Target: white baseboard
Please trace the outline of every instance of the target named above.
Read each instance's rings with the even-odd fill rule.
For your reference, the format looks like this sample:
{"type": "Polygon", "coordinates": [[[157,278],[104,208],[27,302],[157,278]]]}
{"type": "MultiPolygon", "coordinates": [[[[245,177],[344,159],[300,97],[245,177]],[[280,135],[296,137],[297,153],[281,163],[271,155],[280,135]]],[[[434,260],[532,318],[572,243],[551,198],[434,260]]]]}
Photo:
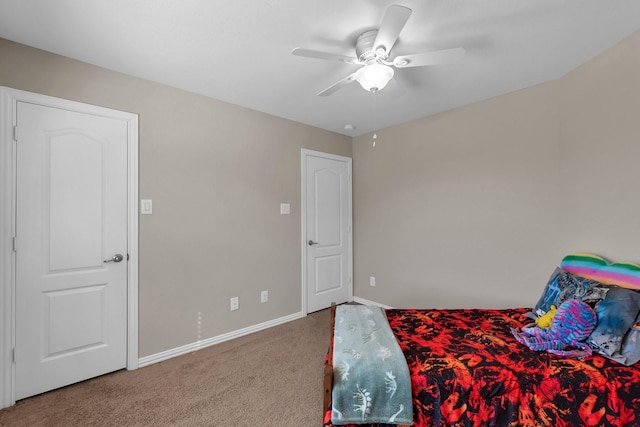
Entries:
{"type": "Polygon", "coordinates": [[[389,306],[372,301],[357,297],[353,297],[353,301],[359,303],[359,304],[376,306],[381,307],[387,309],[393,309],[394,307],[389,306]]]}
{"type": "Polygon", "coordinates": [[[193,352],[207,347],[247,335],[304,317],[301,311],[293,314],[238,330],[228,333],[196,342],[172,349],[151,355],[139,358],[138,363],[139,368],[193,352]]]}

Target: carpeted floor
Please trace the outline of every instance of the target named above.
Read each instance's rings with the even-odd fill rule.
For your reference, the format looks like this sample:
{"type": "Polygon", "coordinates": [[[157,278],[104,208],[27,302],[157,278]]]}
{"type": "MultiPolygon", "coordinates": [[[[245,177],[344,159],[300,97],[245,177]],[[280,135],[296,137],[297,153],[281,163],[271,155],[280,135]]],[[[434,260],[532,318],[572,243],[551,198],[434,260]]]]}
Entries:
{"type": "Polygon", "coordinates": [[[0,426],[259,426],[312,427],[322,425],[322,373],[323,359],[329,344],[329,310],[323,310],[301,319],[133,371],[120,371],[50,392],[19,401],[12,407],[0,410],[0,426]]]}

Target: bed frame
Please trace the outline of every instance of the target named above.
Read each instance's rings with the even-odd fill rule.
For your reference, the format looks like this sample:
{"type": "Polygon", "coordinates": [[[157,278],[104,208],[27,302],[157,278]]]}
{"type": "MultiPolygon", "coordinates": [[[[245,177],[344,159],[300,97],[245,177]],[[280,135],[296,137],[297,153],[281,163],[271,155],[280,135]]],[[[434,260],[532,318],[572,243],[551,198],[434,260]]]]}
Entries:
{"type": "Polygon", "coordinates": [[[324,363],[323,392],[323,405],[322,412],[323,416],[328,409],[331,403],[333,382],[333,363],[332,359],[333,351],[333,337],[335,325],[335,321],[336,305],[332,305],[330,308],[330,320],[331,334],[327,356],[324,363]]]}

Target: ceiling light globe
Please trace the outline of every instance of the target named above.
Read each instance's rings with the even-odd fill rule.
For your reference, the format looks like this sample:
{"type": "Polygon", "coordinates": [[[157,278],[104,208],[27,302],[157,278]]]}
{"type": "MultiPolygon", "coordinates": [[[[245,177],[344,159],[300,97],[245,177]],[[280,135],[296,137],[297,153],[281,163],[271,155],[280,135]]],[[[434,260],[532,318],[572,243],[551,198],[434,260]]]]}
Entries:
{"type": "Polygon", "coordinates": [[[374,64],[367,65],[359,69],[355,74],[355,78],[366,91],[375,92],[383,89],[394,75],[394,70],[390,67],[386,65],[378,63],[372,63],[374,64]]]}

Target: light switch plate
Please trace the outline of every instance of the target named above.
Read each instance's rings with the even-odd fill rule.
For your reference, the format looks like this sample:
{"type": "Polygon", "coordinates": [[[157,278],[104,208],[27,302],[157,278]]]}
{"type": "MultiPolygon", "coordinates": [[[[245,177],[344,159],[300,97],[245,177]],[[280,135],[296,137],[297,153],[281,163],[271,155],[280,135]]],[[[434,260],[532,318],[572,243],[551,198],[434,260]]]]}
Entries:
{"type": "Polygon", "coordinates": [[[141,214],[152,214],[153,207],[152,204],[152,200],[150,199],[142,199],[141,202],[141,214]]]}
{"type": "Polygon", "coordinates": [[[290,214],[290,204],[288,203],[281,203],[280,206],[280,213],[284,215],[286,214],[286,215],[290,214]]]}

